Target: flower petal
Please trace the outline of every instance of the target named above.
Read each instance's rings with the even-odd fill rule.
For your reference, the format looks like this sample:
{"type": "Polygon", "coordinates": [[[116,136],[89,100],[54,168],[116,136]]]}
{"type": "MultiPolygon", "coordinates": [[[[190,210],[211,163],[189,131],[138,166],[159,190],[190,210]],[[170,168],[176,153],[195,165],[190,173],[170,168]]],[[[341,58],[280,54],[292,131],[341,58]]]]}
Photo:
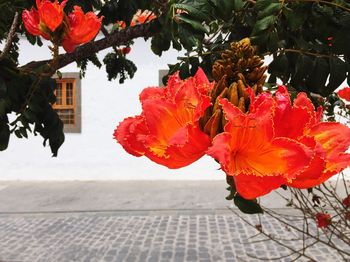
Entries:
{"type": "MultiPolygon", "coordinates": [[[[183,128],[177,135],[177,140],[176,142],[173,140],[171,145],[168,145],[164,150],[162,155],[157,155],[156,151],[151,149],[146,152],[146,156],[156,163],[160,164],[172,169],[179,168],[186,166],[196,161],[204,155],[207,149],[211,143],[210,138],[197,127],[198,126],[190,125],[184,130],[183,128]]],[[[160,150],[160,148],[157,149],[160,150]]]]}
{"type": "Polygon", "coordinates": [[[234,177],[235,183],[237,191],[243,198],[248,199],[255,199],[261,196],[265,195],[269,193],[273,190],[278,188],[282,185],[286,183],[286,180],[281,176],[256,177],[251,175],[240,174],[234,177]]]}
{"type": "Polygon", "coordinates": [[[114,137],[123,147],[128,153],[138,157],[144,155],[145,151],[143,137],[147,134],[148,130],[147,130],[144,122],[144,118],[141,116],[137,116],[135,117],[131,117],[127,118],[122,122],[119,125],[116,129],[114,133],[114,137]]]}
{"type": "Polygon", "coordinates": [[[349,102],[350,102],[350,87],[346,87],[342,89],[337,92],[338,96],[343,99],[349,102]]]}
{"type": "Polygon", "coordinates": [[[304,130],[312,125],[314,125],[317,120],[314,107],[312,103],[308,98],[305,93],[299,93],[294,101],[293,107],[290,102],[290,96],[287,89],[281,85],[275,95],[276,107],[274,118],[275,134],[278,137],[286,137],[294,139],[297,139],[304,134],[304,130]]]}
{"type": "Polygon", "coordinates": [[[70,41],[76,45],[84,44],[91,41],[96,36],[100,29],[102,22],[103,17],[99,18],[92,12],[89,12],[85,14],[84,13],[80,6],[74,6],[73,12],[69,14],[68,18],[69,20],[69,31],[67,37],[70,41]]]}
{"type": "Polygon", "coordinates": [[[326,171],[333,172],[339,172],[350,165],[350,154],[345,153],[348,149],[350,145],[350,128],[342,124],[334,122],[324,122],[316,125],[309,131],[307,135],[313,137],[321,145],[324,150],[326,154],[325,161],[326,159],[326,171]]]}
{"type": "Polygon", "coordinates": [[[234,106],[225,99],[222,99],[221,102],[226,118],[229,122],[224,129],[224,133],[218,135],[214,138],[212,147],[209,148],[208,153],[219,161],[224,171],[229,175],[235,176],[240,174],[261,177],[282,175],[288,179],[292,179],[308,165],[312,155],[312,151],[302,144],[290,139],[284,138],[274,138],[273,129],[272,114],[273,108],[270,100],[268,99],[257,108],[255,114],[243,114],[238,108],[234,106]]]}
{"type": "Polygon", "coordinates": [[[325,161],[320,157],[316,155],[311,161],[309,166],[308,166],[306,170],[297,175],[296,179],[293,180],[286,183],[288,186],[296,188],[304,189],[311,188],[320,184],[327,180],[331,175],[329,173],[328,175],[324,174],[325,165],[325,161]]]}
{"type": "Polygon", "coordinates": [[[30,11],[26,10],[25,9],[22,13],[22,19],[25,27],[28,32],[33,35],[37,36],[41,35],[41,32],[39,28],[39,21],[40,23],[39,15],[37,10],[33,8],[32,7],[30,11]]]}
{"type": "Polygon", "coordinates": [[[63,1],[60,6],[57,0],[53,3],[49,0],[45,0],[37,4],[40,20],[41,24],[42,23],[52,31],[50,32],[54,32],[61,24],[62,23],[64,14],[63,9],[67,1],[63,1]]]}

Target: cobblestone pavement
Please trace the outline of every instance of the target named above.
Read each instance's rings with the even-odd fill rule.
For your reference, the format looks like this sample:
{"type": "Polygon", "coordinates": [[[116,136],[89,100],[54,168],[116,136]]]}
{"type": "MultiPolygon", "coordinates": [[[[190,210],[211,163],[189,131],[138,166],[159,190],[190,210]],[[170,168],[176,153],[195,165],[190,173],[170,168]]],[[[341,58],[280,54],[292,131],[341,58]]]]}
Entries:
{"type": "MultiPolygon", "coordinates": [[[[206,210],[199,211],[175,211],[91,212],[70,213],[4,214],[0,215],[0,261],[12,262],[19,261],[146,261],[258,261],[255,257],[278,261],[292,261],[295,256],[276,259],[288,255],[291,251],[270,241],[261,241],[264,239],[255,228],[249,226],[235,214],[228,210],[206,210]]],[[[302,244],[297,240],[291,240],[299,237],[295,231],[288,229],[277,221],[263,216],[261,221],[263,231],[275,236],[288,246],[300,248],[302,244]]],[[[317,261],[338,261],[347,260],[336,255],[325,246],[321,244],[314,244],[307,254],[317,261]]],[[[257,216],[244,216],[253,225],[259,224],[257,216]]],[[[301,258],[296,261],[311,261],[301,258]]],[[[339,245],[339,248],[350,248],[339,245]]]]}

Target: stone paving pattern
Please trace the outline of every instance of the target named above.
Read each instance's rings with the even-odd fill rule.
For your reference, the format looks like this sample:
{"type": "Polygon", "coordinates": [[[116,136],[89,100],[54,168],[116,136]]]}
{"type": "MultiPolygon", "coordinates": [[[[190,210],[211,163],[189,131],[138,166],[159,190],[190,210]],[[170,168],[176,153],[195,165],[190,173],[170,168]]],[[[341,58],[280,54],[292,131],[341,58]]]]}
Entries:
{"type": "MultiPolygon", "coordinates": [[[[270,241],[260,241],[263,239],[256,229],[249,226],[236,215],[229,211],[192,212],[194,211],[169,213],[163,212],[148,213],[128,212],[44,213],[30,214],[0,214],[0,261],[12,262],[21,261],[61,261],[150,261],[260,261],[253,257],[265,258],[269,261],[292,261],[295,256],[276,259],[290,254],[289,250],[270,241]]],[[[264,231],[282,238],[294,238],[297,233],[287,229],[277,221],[271,218],[267,219],[262,218],[262,227],[264,231]]],[[[307,252],[316,261],[344,261],[341,257],[337,256],[325,246],[321,244],[313,245],[307,252]]],[[[244,216],[254,224],[258,223],[257,216],[244,216]]],[[[297,240],[289,241],[284,241],[292,246],[300,245],[297,240]]],[[[296,261],[309,261],[303,258],[296,261]]]]}

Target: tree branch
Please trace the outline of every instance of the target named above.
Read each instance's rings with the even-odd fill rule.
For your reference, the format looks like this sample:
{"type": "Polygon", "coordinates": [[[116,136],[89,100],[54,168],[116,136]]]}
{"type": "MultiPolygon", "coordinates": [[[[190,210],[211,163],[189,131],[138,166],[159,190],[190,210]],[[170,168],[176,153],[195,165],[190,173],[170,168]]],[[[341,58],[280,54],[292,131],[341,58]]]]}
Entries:
{"type": "Polygon", "coordinates": [[[4,58],[9,51],[11,47],[13,40],[13,38],[16,32],[16,30],[18,23],[18,12],[16,12],[14,18],[9,32],[7,37],[5,46],[3,50],[0,54],[0,61],[4,58]]]}
{"type": "MultiPolygon", "coordinates": [[[[57,70],[75,61],[79,61],[85,59],[89,57],[93,54],[110,47],[126,44],[131,40],[136,38],[143,37],[147,38],[152,36],[156,34],[161,31],[161,26],[152,26],[158,21],[152,21],[152,22],[135,26],[126,28],[125,30],[117,31],[99,40],[92,42],[86,44],[77,48],[74,52],[65,54],[59,55],[58,60],[55,66],[48,69],[52,74],[57,70]]],[[[44,60],[42,61],[33,61],[21,67],[21,69],[28,70],[35,69],[42,66],[49,64],[51,60],[44,60]]]]}

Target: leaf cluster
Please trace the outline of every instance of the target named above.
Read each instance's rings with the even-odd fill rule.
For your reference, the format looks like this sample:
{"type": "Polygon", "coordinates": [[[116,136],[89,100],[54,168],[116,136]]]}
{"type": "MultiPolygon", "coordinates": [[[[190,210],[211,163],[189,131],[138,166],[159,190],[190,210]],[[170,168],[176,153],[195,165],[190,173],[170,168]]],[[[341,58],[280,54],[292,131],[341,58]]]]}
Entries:
{"type": "Polygon", "coordinates": [[[54,110],[51,105],[55,102],[54,90],[56,86],[55,80],[48,77],[41,76],[36,74],[23,72],[18,70],[14,62],[7,58],[0,61],[0,150],[5,150],[8,146],[11,133],[20,138],[28,138],[28,133],[40,134],[44,140],[44,145],[48,142],[52,152],[53,156],[56,156],[59,148],[64,141],[63,124],[54,110]]]}

